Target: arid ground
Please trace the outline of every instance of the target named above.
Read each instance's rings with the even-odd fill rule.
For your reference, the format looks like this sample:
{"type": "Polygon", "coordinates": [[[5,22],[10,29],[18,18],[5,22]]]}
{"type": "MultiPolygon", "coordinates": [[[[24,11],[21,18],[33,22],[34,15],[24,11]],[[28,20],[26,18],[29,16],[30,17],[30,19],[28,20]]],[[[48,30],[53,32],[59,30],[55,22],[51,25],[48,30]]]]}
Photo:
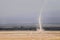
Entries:
{"type": "Polygon", "coordinates": [[[41,33],[38,29],[37,31],[0,31],[0,40],[60,40],[60,31],[41,31],[41,33]]]}

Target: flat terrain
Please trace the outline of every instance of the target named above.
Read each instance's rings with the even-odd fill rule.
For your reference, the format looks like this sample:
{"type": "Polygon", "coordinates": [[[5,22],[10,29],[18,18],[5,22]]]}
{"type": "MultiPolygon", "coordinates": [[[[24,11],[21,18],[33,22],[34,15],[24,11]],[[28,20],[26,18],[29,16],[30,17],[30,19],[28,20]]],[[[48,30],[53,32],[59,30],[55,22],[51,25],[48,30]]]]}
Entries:
{"type": "Polygon", "coordinates": [[[40,33],[42,34],[39,36],[41,36],[41,40],[60,40],[60,31],[45,31],[40,33]]]}
{"type": "Polygon", "coordinates": [[[60,31],[41,31],[40,33],[38,29],[37,31],[0,31],[0,40],[60,40],[60,31]]]}

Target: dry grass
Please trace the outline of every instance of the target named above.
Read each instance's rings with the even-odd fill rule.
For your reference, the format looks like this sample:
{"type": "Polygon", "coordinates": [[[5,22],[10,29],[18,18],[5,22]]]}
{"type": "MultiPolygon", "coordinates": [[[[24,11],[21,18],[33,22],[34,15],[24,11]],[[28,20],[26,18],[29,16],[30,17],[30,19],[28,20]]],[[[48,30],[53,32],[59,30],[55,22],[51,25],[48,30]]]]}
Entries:
{"type": "Polygon", "coordinates": [[[60,40],[60,31],[41,31],[43,32],[35,31],[0,31],[0,40],[60,40]]]}
{"type": "Polygon", "coordinates": [[[43,31],[45,32],[41,32],[41,40],[60,40],[60,31],[43,31]]]}
{"type": "Polygon", "coordinates": [[[0,34],[0,40],[40,40],[40,34],[39,36],[40,33],[36,31],[1,31],[0,34]]]}

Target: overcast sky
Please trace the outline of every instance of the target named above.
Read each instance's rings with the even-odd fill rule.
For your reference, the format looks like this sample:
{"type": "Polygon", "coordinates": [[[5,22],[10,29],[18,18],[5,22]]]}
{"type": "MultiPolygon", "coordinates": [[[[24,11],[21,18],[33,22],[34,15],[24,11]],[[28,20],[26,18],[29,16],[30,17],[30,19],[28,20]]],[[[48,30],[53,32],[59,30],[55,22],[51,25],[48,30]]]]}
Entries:
{"type": "Polygon", "coordinates": [[[60,0],[49,0],[46,2],[46,6],[45,4],[42,14],[42,22],[45,23],[51,23],[55,24],[56,22],[56,24],[60,23],[60,0]]]}
{"type": "MultiPolygon", "coordinates": [[[[0,0],[0,24],[9,24],[13,23],[13,24],[26,23],[38,23],[38,18],[40,13],[40,9],[43,2],[43,0],[0,0]]],[[[59,20],[60,16],[60,0],[47,0],[47,2],[45,6],[44,7],[42,14],[43,18],[42,16],[42,22],[45,23],[60,23],[60,18],[59,20]],[[57,19],[56,20],[56,18],[57,18],[57,19]]]]}
{"type": "Polygon", "coordinates": [[[20,23],[38,23],[38,17],[40,12],[40,8],[41,6],[42,0],[0,0],[0,23],[3,24],[9,24],[14,23],[12,24],[17,23],[19,24],[20,23]]]}

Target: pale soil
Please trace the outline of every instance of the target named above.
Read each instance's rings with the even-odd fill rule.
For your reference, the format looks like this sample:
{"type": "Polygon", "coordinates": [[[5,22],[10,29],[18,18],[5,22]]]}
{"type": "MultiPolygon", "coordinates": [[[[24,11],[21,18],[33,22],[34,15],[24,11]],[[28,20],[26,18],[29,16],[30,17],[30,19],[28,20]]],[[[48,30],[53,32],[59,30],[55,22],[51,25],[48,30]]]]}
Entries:
{"type": "Polygon", "coordinates": [[[0,40],[60,40],[60,31],[43,31],[39,32],[38,30],[36,31],[0,31],[0,40]]]}

